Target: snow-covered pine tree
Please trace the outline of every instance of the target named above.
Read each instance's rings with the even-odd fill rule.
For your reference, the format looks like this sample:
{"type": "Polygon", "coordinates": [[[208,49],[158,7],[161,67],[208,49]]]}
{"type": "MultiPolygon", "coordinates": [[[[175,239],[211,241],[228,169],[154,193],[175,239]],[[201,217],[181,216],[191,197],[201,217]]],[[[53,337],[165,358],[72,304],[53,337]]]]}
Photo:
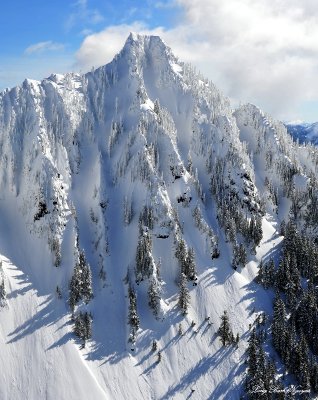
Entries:
{"type": "Polygon", "coordinates": [[[192,175],[193,173],[193,163],[190,151],[188,154],[187,160],[187,164],[186,168],[189,174],[192,175]]]}
{"type": "Polygon", "coordinates": [[[153,312],[153,313],[157,318],[160,308],[161,291],[161,287],[160,283],[157,278],[153,276],[150,280],[148,291],[148,303],[153,312]]]}
{"type": "Polygon", "coordinates": [[[52,239],[51,244],[51,250],[53,254],[54,258],[54,265],[55,267],[59,267],[61,263],[62,259],[60,242],[58,238],[57,239],[56,237],[52,239]]]}
{"type": "Polygon", "coordinates": [[[311,361],[310,368],[310,380],[312,389],[314,393],[318,393],[318,363],[312,359],[311,361]]]}
{"type": "Polygon", "coordinates": [[[234,336],[230,326],[229,319],[227,312],[228,311],[224,311],[223,315],[221,317],[221,322],[220,326],[218,330],[218,334],[222,343],[223,346],[230,344],[234,341],[232,340],[234,336]]]}
{"type": "Polygon", "coordinates": [[[238,266],[245,267],[245,266],[247,262],[247,253],[244,245],[242,244],[238,244],[240,245],[234,245],[233,248],[233,256],[232,265],[235,270],[238,266]]]}
{"type": "Polygon", "coordinates": [[[80,312],[79,314],[75,316],[74,323],[74,332],[76,336],[83,340],[83,347],[85,347],[86,341],[90,339],[92,335],[92,317],[90,313],[86,312],[80,312]]]}
{"type": "Polygon", "coordinates": [[[153,340],[152,344],[152,348],[150,349],[154,352],[157,351],[157,346],[158,348],[157,341],[155,340],[153,340]]]}
{"type": "Polygon", "coordinates": [[[309,349],[305,337],[303,333],[301,333],[299,342],[295,346],[293,354],[293,362],[292,369],[298,380],[303,390],[307,390],[310,389],[310,380],[309,357],[309,349]]]}
{"type": "Polygon", "coordinates": [[[275,284],[275,264],[273,259],[271,258],[270,260],[265,263],[264,263],[262,259],[259,265],[259,269],[257,277],[257,282],[263,285],[264,288],[267,289],[275,284]]]}
{"type": "Polygon", "coordinates": [[[0,274],[0,305],[5,301],[6,297],[6,291],[4,279],[0,274]]]}
{"type": "Polygon", "coordinates": [[[185,268],[184,272],[188,279],[194,281],[196,278],[196,272],[195,257],[194,250],[192,247],[188,249],[187,254],[185,260],[184,268],[185,268]]]}
{"type": "Polygon", "coordinates": [[[56,289],[56,295],[58,299],[62,299],[62,293],[60,288],[57,284],[56,289]]]}
{"type": "Polygon", "coordinates": [[[285,220],[282,220],[280,226],[280,235],[285,236],[286,232],[286,224],[285,220]]]}
{"type": "Polygon", "coordinates": [[[141,223],[139,223],[139,236],[136,253],[135,262],[135,270],[136,282],[140,282],[145,278],[149,278],[153,271],[153,259],[151,254],[152,250],[152,241],[151,236],[148,231],[144,229],[141,223]]]}
{"type": "Polygon", "coordinates": [[[146,227],[151,230],[154,228],[154,216],[153,209],[151,206],[145,205],[142,210],[139,217],[139,222],[141,225],[146,227]]]}
{"type": "Polygon", "coordinates": [[[261,241],[263,236],[262,225],[262,219],[260,215],[256,215],[255,217],[253,214],[249,224],[249,233],[254,243],[254,245],[255,247],[259,245],[261,241]]]}
{"type": "Polygon", "coordinates": [[[2,260],[0,260],[0,306],[5,303],[6,296],[6,292],[5,283],[4,275],[2,267],[2,260]]]}
{"type": "Polygon", "coordinates": [[[134,343],[135,343],[137,332],[139,328],[140,324],[140,321],[137,310],[137,300],[136,293],[132,286],[129,286],[128,293],[129,300],[128,319],[128,324],[130,325],[130,329],[129,342],[134,343]]]}
{"type": "Polygon", "coordinates": [[[79,257],[81,272],[82,270],[82,297],[85,303],[87,303],[93,298],[92,279],[92,275],[90,267],[85,258],[84,252],[81,252],[79,257]]]}
{"type": "Polygon", "coordinates": [[[89,265],[86,261],[85,255],[82,250],[79,254],[79,258],[74,268],[73,276],[72,276],[69,287],[69,302],[72,312],[74,312],[75,305],[82,299],[86,304],[93,298],[92,277],[91,270],[89,265]]]}
{"type": "Polygon", "coordinates": [[[282,397],[276,397],[275,395],[280,393],[282,386],[280,382],[275,379],[276,371],[275,364],[270,360],[268,360],[263,349],[261,339],[259,334],[257,334],[255,328],[254,328],[249,339],[249,344],[247,350],[247,375],[245,383],[245,390],[248,396],[248,399],[255,400],[263,399],[266,400],[270,400],[274,398],[285,398],[282,392],[282,397]]]}
{"type": "Polygon", "coordinates": [[[162,117],[161,113],[162,115],[160,104],[158,99],[157,98],[154,102],[154,112],[157,116],[157,120],[160,125],[162,122],[162,117]]]}
{"type": "Polygon", "coordinates": [[[271,329],[273,338],[273,343],[276,350],[282,357],[284,360],[284,353],[287,351],[286,346],[286,334],[287,330],[286,321],[286,313],[285,304],[278,294],[274,301],[274,305],[273,310],[274,308],[273,320],[271,329]]]}
{"type": "Polygon", "coordinates": [[[179,238],[181,239],[176,239],[176,246],[175,255],[179,263],[179,265],[181,273],[185,274],[186,270],[185,262],[187,254],[187,248],[185,242],[183,238],[179,238]]]}
{"type": "Polygon", "coordinates": [[[183,314],[183,315],[187,314],[188,308],[190,301],[190,295],[189,290],[187,286],[187,278],[185,274],[181,273],[180,277],[179,286],[179,293],[178,304],[183,314]]]}

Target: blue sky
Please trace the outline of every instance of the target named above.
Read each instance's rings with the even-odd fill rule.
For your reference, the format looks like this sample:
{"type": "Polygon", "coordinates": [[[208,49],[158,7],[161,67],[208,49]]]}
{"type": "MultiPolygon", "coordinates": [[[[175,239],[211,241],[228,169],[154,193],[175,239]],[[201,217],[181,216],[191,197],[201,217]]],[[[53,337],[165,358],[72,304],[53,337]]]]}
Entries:
{"type": "Polygon", "coordinates": [[[146,22],[148,27],[161,25],[169,28],[173,22],[174,16],[179,7],[158,7],[150,6],[152,2],[128,0],[120,1],[82,0],[74,1],[56,0],[52,1],[34,0],[15,0],[2,2],[0,17],[0,55],[1,59],[0,68],[0,89],[17,85],[26,77],[40,79],[53,72],[62,72],[69,71],[77,67],[75,55],[85,37],[91,33],[100,31],[107,26],[129,24],[135,20],[138,11],[138,19],[146,22]]]}
{"type": "Polygon", "coordinates": [[[69,51],[76,51],[86,33],[101,30],[106,26],[127,23],[137,20],[144,20],[151,26],[172,26],[178,7],[166,7],[158,2],[156,6],[150,4],[154,2],[128,0],[120,1],[84,0],[73,1],[57,0],[52,1],[34,0],[14,0],[1,3],[0,24],[0,31],[1,37],[6,39],[0,41],[0,51],[3,56],[16,56],[23,53],[26,48],[32,44],[45,41],[52,41],[65,44],[69,51]]]}
{"type": "Polygon", "coordinates": [[[315,0],[229,0],[165,0],[151,1],[63,0],[48,1],[38,0],[6,0],[1,3],[0,22],[0,90],[20,84],[24,78],[42,79],[54,72],[85,71],[106,63],[119,51],[130,31],[137,31],[147,34],[159,34],[182,60],[191,62],[218,86],[236,105],[240,102],[252,102],[279,119],[294,120],[318,121],[318,11],[315,0]]]}

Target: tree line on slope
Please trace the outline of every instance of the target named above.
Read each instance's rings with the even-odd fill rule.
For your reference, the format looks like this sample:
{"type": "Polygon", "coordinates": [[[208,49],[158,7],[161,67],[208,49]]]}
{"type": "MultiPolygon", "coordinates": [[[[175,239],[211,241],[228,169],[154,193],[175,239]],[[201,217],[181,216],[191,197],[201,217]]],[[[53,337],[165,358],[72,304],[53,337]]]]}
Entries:
{"type": "MultiPolygon", "coordinates": [[[[286,225],[283,221],[281,228],[281,232],[284,236],[283,248],[280,260],[277,267],[273,259],[260,263],[257,281],[267,289],[271,288],[276,292],[273,307],[273,316],[270,328],[273,346],[285,367],[284,375],[293,376],[303,393],[318,393],[318,291],[317,287],[318,281],[318,246],[314,239],[307,236],[305,231],[300,232],[294,220],[290,220],[286,225]]],[[[262,384],[260,378],[257,384],[262,384]]]]}
{"type": "Polygon", "coordinates": [[[87,340],[91,338],[92,334],[92,314],[85,310],[81,312],[83,305],[87,305],[93,297],[92,280],[92,276],[90,266],[87,262],[85,257],[84,251],[79,252],[78,260],[74,268],[73,274],[69,286],[69,303],[72,313],[72,318],[74,322],[74,334],[83,341],[83,348],[87,340]],[[76,307],[80,308],[80,312],[76,312],[76,307]]]}

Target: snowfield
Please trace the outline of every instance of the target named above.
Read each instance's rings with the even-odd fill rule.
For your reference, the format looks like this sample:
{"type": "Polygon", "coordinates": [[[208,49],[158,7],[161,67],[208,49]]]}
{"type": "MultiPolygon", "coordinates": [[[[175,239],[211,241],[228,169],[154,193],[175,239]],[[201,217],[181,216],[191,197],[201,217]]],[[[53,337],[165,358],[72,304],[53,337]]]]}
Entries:
{"type": "Polygon", "coordinates": [[[228,309],[234,332],[240,332],[242,339],[247,336],[249,323],[253,323],[253,316],[257,311],[269,308],[269,300],[258,286],[251,282],[256,272],[256,260],[272,251],[281,242],[271,225],[264,219],[264,244],[254,260],[249,263],[242,275],[236,272],[222,259],[208,266],[202,265],[197,287],[191,291],[191,309],[185,319],[178,315],[176,308],[176,296],[165,299],[167,311],[163,321],[154,321],[147,308],[138,310],[145,319],[133,353],[127,343],[125,322],[126,310],[118,307],[118,292],[122,290],[119,278],[98,302],[105,303],[94,310],[94,339],[81,351],[72,331],[69,312],[64,302],[58,299],[53,291],[47,292],[25,264],[19,268],[21,260],[16,260],[16,265],[3,255],[1,259],[7,287],[7,304],[1,311],[1,365],[5,366],[1,375],[1,399],[54,399],[110,399],[114,398],[153,399],[215,398],[238,398],[244,371],[244,355],[245,345],[241,343],[238,348],[222,348],[216,332],[223,309],[228,309]],[[158,340],[158,347],[163,351],[163,360],[158,364],[156,355],[151,350],[152,339],[158,340]],[[181,337],[177,331],[181,322],[184,332],[181,337]],[[191,328],[192,319],[196,322],[195,328],[191,328]],[[212,322],[211,326],[206,319],[207,315],[212,322]]]}

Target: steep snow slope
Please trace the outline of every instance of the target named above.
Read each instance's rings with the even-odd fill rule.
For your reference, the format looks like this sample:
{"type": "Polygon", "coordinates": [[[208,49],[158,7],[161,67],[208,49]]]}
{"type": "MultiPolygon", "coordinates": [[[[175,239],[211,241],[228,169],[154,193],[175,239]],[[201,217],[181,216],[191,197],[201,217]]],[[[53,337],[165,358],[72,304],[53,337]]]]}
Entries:
{"type": "Polygon", "coordinates": [[[253,282],[259,261],[277,253],[282,239],[277,232],[279,222],[289,212],[288,190],[272,169],[269,177],[272,187],[264,183],[269,159],[278,164],[283,160],[298,171],[297,185],[305,185],[308,172],[317,173],[314,154],[310,159],[294,149],[272,120],[270,124],[259,110],[249,105],[233,114],[229,103],[213,85],[176,58],[160,38],[131,34],[122,50],[111,63],[85,75],[53,75],[41,82],[26,80],[23,85],[0,94],[0,200],[1,222],[0,249],[7,292],[6,304],[0,311],[2,348],[0,365],[8,365],[0,376],[1,398],[128,399],[240,398],[244,378],[244,354],[251,324],[258,312],[271,309],[271,297],[253,282]],[[83,349],[74,335],[69,306],[69,284],[81,250],[91,266],[94,297],[89,303],[79,302],[75,308],[75,316],[81,311],[92,312],[92,338],[83,349]],[[178,306],[180,266],[174,252],[183,238],[187,248],[194,248],[197,279],[186,284],[190,292],[189,312],[184,316],[178,306]],[[235,204],[241,210],[235,217],[249,224],[252,219],[261,221],[263,236],[260,245],[248,244],[248,262],[246,268],[232,267],[235,246],[247,241],[243,228],[234,229],[229,204],[235,204]],[[228,312],[233,332],[241,337],[238,347],[223,347],[216,333],[224,310],[228,312]],[[128,324],[129,286],[136,292],[140,325],[135,340],[128,342],[131,330],[128,324]],[[136,263],[136,249],[141,240],[151,242],[145,272],[139,272],[136,263]],[[149,306],[148,290],[152,283],[161,291],[156,318],[149,306]],[[272,200],[274,186],[279,189],[278,197],[284,205],[277,210],[272,200]],[[153,340],[157,341],[158,351],[152,352],[153,340]],[[62,298],[56,294],[57,285],[62,298]]]}
{"type": "Polygon", "coordinates": [[[28,241],[29,232],[17,217],[15,211],[9,203],[4,205],[2,199],[1,204],[1,219],[0,226],[2,234],[1,248],[4,253],[13,256],[12,261],[4,256],[0,257],[1,268],[4,276],[7,295],[7,299],[1,310],[0,340],[1,346],[1,382],[0,395],[1,399],[36,399],[45,398],[49,399],[58,398],[76,399],[81,398],[99,399],[107,398],[104,388],[101,388],[89,370],[81,354],[71,341],[70,324],[68,311],[63,303],[57,298],[52,286],[49,284],[50,270],[41,248],[45,244],[40,240],[28,241]],[[34,269],[33,253],[36,253],[37,267],[48,268],[47,273],[41,274],[34,269]]]}

